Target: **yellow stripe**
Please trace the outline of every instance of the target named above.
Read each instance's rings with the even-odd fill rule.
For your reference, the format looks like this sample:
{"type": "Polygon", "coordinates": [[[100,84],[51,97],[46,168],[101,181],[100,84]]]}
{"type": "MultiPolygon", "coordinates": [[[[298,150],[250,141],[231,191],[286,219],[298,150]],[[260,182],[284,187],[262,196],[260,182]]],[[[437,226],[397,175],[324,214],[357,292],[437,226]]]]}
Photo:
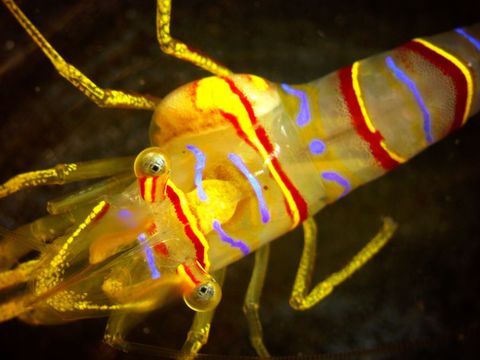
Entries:
{"type": "Polygon", "coordinates": [[[472,75],[469,70],[458,58],[437,46],[423,39],[417,38],[412,40],[423,45],[433,51],[439,54],[447,59],[460,69],[464,76],[466,80],[467,84],[467,99],[465,109],[464,116],[462,120],[462,126],[466,122],[469,116],[470,112],[473,94],[473,82],[472,75]]]}
{"type": "Polygon", "coordinates": [[[152,192],[153,182],[153,178],[151,177],[147,177],[144,183],[144,200],[150,203],[153,202],[152,192]]]}
{"type": "Polygon", "coordinates": [[[204,255],[205,269],[207,272],[210,266],[210,263],[208,255],[209,245],[204,235],[199,228],[196,217],[194,215],[191,211],[186,197],[183,191],[177,187],[169,178],[167,181],[167,185],[170,186],[179,198],[181,207],[183,212],[187,219],[191,227],[191,228],[195,235],[200,241],[203,247],[204,255]]]}
{"type": "MultiPolygon", "coordinates": [[[[377,130],[373,124],[372,120],[370,118],[365,105],[361,89],[358,78],[360,61],[358,61],[353,64],[352,69],[352,76],[353,88],[356,96],[363,116],[366,124],[371,133],[377,132],[377,130]]],[[[390,157],[400,163],[403,163],[407,160],[405,159],[388,148],[385,142],[381,140],[380,144],[383,149],[388,153],[390,157]]]]}
{"type": "Polygon", "coordinates": [[[50,289],[61,281],[61,275],[65,272],[65,267],[69,265],[66,261],[68,248],[80,234],[97,216],[103,209],[106,204],[106,201],[100,201],[92,210],[84,220],[67,239],[51,261],[49,266],[38,276],[37,282],[35,288],[35,293],[38,295],[50,289]]]}
{"type": "Polygon", "coordinates": [[[184,264],[180,264],[177,268],[178,275],[182,277],[192,288],[196,286],[196,285],[187,273],[185,269],[184,264]]]}
{"type": "Polygon", "coordinates": [[[228,84],[225,80],[214,77],[203,79],[198,83],[196,102],[197,107],[204,109],[209,109],[220,108],[232,114],[236,115],[239,122],[240,127],[262,157],[286,200],[289,208],[292,214],[293,220],[292,228],[297,226],[300,221],[300,214],[296,203],[291,193],[282,180],[279,174],[271,162],[271,156],[266,150],[258,138],[245,108],[239,98],[231,90],[228,84]],[[221,97],[215,96],[215,94],[221,94],[221,97]]]}

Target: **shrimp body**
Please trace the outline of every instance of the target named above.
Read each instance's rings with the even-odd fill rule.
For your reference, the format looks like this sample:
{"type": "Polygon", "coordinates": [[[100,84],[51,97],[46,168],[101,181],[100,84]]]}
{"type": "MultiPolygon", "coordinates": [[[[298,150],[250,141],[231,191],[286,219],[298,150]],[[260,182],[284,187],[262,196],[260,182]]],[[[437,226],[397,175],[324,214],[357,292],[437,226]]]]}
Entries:
{"type": "MultiPolygon", "coordinates": [[[[458,47],[459,33],[452,32],[425,39],[414,40],[394,50],[363,60],[320,79],[303,85],[276,84],[254,75],[215,76],[197,80],[174,91],[159,103],[153,115],[150,136],[152,145],[169,160],[169,178],[151,177],[147,180],[141,177],[123,192],[108,198],[93,219],[95,225],[82,236],[81,249],[69,249],[76,256],[85,251],[86,264],[112,270],[117,267],[109,263],[117,261],[130,286],[141,286],[163,276],[178,289],[199,282],[205,272],[221,269],[287,232],[324,207],[361,185],[395,168],[466,122],[480,107],[478,72],[471,71],[480,67],[479,51],[467,40],[458,47]],[[126,252],[117,259],[115,254],[126,252]]],[[[96,285],[109,293],[109,301],[115,303],[131,303],[133,298],[111,290],[127,286],[127,282],[114,276],[96,285]]],[[[47,302],[58,310],[68,307],[63,295],[47,302]]],[[[479,25],[468,29],[469,33],[480,35],[479,25]]],[[[152,290],[155,306],[159,306],[157,290],[152,290]]],[[[38,295],[49,289],[39,287],[38,295]]],[[[75,286],[85,287],[83,281],[75,286]]]]}

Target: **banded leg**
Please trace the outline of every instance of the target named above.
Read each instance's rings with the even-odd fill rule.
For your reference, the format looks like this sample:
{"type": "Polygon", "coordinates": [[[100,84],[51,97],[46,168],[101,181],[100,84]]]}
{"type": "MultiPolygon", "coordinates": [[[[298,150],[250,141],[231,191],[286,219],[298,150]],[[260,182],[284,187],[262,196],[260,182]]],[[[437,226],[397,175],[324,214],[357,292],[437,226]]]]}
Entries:
{"type": "Polygon", "coordinates": [[[246,316],[249,325],[250,341],[260,358],[265,358],[271,357],[264,344],[262,327],[259,315],[259,303],[268,264],[270,249],[270,244],[267,243],[255,252],[255,262],[254,267],[245,298],[243,310],[246,316]]]}
{"type": "Polygon", "coordinates": [[[303,223],[304,235],[304,247],[300,263],[289,302],[292,307],[297,310],[306,310],[318,303],[332,292],[335,287],[344,281],[359,269],[379,251],[391,238],[398,225],[389,217],[383,219],[383,225],[381,229],[352,259],[347,265],[338,271],[332,274],[326,279],[316,285],[309,294],[308,291],[310,284],[313,271],[316,249],[316,237],[317,229],[316,224],[313,218],[309,218],[303,223]]]}
{"type": "MultiPolygon", "coordinates": [[[[193,322],[187,335],[187,338],[181,350],[181,359],[194,359],[202,347],[207,343],[211,326],[211,323],[216,309],[213,309],[205,312],[196,312],[194,318],[193,322]]],[[[222,286],[225,278],[226,268],[223,268],[212,274],[220,286],[222,286]]]]}
{"type": "Polygon", "coordinates": [[[123,157],[121,158],[115,158],[76,163],[64,164],[59,164],[54,167],[49,169],[29,172],[20,174],[13,177],[4,183],[0,185],[0,199],[20,190],[27,188],[46,185],[62,185],[66,183],[109,176],[130,170],[133,165],[134,157],[123,157]]]}
{"type": "Polygon", "coordinates": [[[52,63],[60,75],[66,79],[75,87],[85,94],[91,100],[101,107],[125,108],[154,110],[159,99],[142,95],[129,94],[125,92],[111,89],[103,89],[99,87],[74,66],[66,62],[63,58],[51,45],[12,0],[2,0],[5,5],[32,39],[49,59],[52,63]]]}
{"type": "Polygon", "coordinates": [[[221,76],[231,75],[232,72],[216,61],[194,50],[183,42],[171,37],[170,33],[171,13],[171,0],[157,0],[157,37],[161,50],[165,53],[187,61],[213,74],[221,76]]]}

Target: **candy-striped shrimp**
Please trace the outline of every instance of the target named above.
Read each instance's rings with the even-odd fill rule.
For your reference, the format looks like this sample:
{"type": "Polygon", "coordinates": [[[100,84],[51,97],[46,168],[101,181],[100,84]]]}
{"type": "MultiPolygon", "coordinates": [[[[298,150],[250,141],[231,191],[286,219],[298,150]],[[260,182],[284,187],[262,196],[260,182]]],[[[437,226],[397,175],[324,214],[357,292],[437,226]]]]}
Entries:
{"type": "MultiPolygon", "coordinates": [[[[242,251],[240,246],[239,248],[238,246],[238,250],[241,252],[242,251]]],[[[293,220],[294,219],[295,219],[294,215],[293,217],[292,215],[292,222],[293,220]]],[[[330,174],[330,179],[332,179],[331,175],[330,174]]],[[[274,168],[272,171],[275,170],[274,168]]],[[[328,179],[329,178],[325,179],[328,180],[328,179]]],[[[341,192],[338,193],[341,194],[341,192]]],[[[208,159],[207,162],[208,164],[208,159]]],[[[99,211],[101,212],[100,209],[99,211]]],[[[280,176],[279,174],[278,176],[280,176]]],[[[193,153],[192,154],[193,156],[193,153]]],[[[328,175],[327,176],[328,178],[328,175]]],[[[208,194],[208,191],[207,192],[208,194]]],[[[263,220],[263,217],[262,218],[263,220]]],[[[153,276],[153,273],[152,274],[153,276]]]]}

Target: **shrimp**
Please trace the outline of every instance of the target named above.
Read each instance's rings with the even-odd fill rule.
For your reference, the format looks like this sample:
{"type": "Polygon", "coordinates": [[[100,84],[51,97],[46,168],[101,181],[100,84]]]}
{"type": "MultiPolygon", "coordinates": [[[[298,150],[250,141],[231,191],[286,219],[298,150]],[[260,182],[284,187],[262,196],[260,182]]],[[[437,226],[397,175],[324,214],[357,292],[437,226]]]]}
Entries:
{"type": "MultiPolygon", "coordinates": [[[[121,227],[119,230],[119,226],[123,223],[120,222],[118,218],[116,219],[111,217],[112,213],[113,210],[110,210],[106,211],[105,215],[101,215],[104,217],[98,218],[96,217],[100,215],[98,214],[103,214],[104,210],[103,205],[99,202],[98,204],[94,204],[90,209],[86,210],[86,215],[82,216],[80,220],[76,220],[81,224],[76,227],[78,230],[82,223],[83,224],[87,224],[84,226],[88,228],[89,223],[85,223],[86,220],[93,222],[95,221],[98,227],[97,229],[100,229],[102,223],[109,228],[116,228],[120,232],[126,233],[126,231],[121,229],[121,227]],[[95,207],[98,205],[100,207],[95,207]],[[111,226],[114,224],[116,226],[111,226]]],[[[85,252],[89,252],[89,257],[90,255],[88,262],[91,264],[98,264],[103,262],[108,258],[101,258],[109,255],[102,254],[102,251],[107,252],[111,250],[109,249],[105,250],[105,249],[96,250],[92,250],[92,249],[96,249],[94,244],[103,243],[101,242],[106,243],[108,242],[104,239],[108,239],[107,238],[111,240],[112,237],[108,238],[109,237],[103,237],[103,239],[100,235],[96,237],[99,238],[102,240],[97,240],[97,242],[96,243],[92,243],[88,251],[87,250],[75,249],[67,249],[67,251],[71,253],[73,257],[73,255],[81,257],[82,252],[85,253],[85,252]],[[95,256],[98,256],[102,259],[96,259],[92,258],[92,254],[95,254],[95,256]]],[[[175,148],[171,151],[169,151],[169,153],[174,154],[189,154],[189,162],[188,166],[181,163],[182,167],[185,165],[185,167],[192,170],[190,174],[184,176],[189,176],[190,178],[186,180],[184,180],[193,184],[195,183],[194,175],[193,170],[195,167],[194,163],[197,158],[195,155],[194,147],[190,146],[190,149],[186,146],[191,145],[196,145],[197,150],[198,149],[202,148],[196,144],[181,144],[181,146],[177,144],[177,145],[173,144],[175,145],[171,145],[175,148]],[[176,151],[180,149],[182,150],[178,151],[176,151]],[[177,148],[174,147],[177,146],[177,148]]],[[[137,261],[139,261],[143,264],[148,264],[148,261],[145,259],[149,258],[141,245],[141,239],[139,238],[137,242],[138,242],[138,246],[136,242],[135,244],[135,248],[131,250],[134,253],[130,253],[127,251],[131,251],[127,248],[125,254],[125,255],[130,254],[129,256],[134,262],[136,257],[138,257],[137,261]]],[[[242,185],[242,183],[240,180],[243,173],[239,170],[241,172],[237,173],[238,177],[239,178],[233,179],[227,179],[230,181],[235,184],[235,188],[239,188],[243,190],[242,192],[244,193],[247,191],[244,189],[249,189],[249,188],[246,183],[242,185]]],[[[245,252],[244,253],[245,248],[243,247],[238,243],[232,243],[234,244],[230,244],[231,248],[235,250],[237,252],[234,254],[244,254],[245,252]],[[232,246],[236,244],[237,246],[232,246]]],[[[143,217],[143,215],[140,210],[136,211],[133,211],[133,215],[131,216],[135,217],[135,221],[134,222],[138,224],[142,222],[139,218],[143,217]]],[[[142,276],[147,276],[147,275],[151,277],[151,280],[155,280],[157,279],[153,279],[154,275],[154,270],[151,268],[147,268],[145,272],[142,276]]],[[[139,237],[142,233],[146,232],[148,236],[148,232],[149,227],[148,224],[141,230],[145,230],[143,231],[139,231],[138,228],[134,230],[136,231],[134,232],[139,232],[139,237]]],[[[180,168],[180,162],[173,158],[169,160],[173,167],[174,166],[179,166],[180,168]]],[[[205,184],[204,189],[207,196],[212,197],[214,196],[208,191],[209,187],[205,184]]],[[[126,239],[123,243],[121,239],[120,241],[120,245],[118,244],[116,245],[121,246],[130,246],[130,245],[126,239]]],[[[124,205],[118,205],[120,204],[112,200],[111,203],[113,204],[112,207],[117,206],[117,209],[122,207],[124,205]]],[[[211,151],[205,152],[203,153],[208,153],[207,161],[207,165],[208,164],[211,158],[210,154],[214,151],[213,150],[211,151]]],[[[95,271],[98,276],[103,276],[102,271],[97,269],[91,271],[95,271]]],[[[231,220],[230,219],[226,220],[219,221],[220,225],[222,225],[229,222],[231,220]]],[[[92,278],[85,277],[85,281],[90,282],[93,287],[93,283],[97,280],[91,282],[92,278]]],[[[218,170],[206,169],[206,171],[212,173],[212,172],[216,174],[215,171],[224,171],[222,170],[218,170]]],[[[213,184],[212,182],[213,186],[212,188],[219,188],[222,186],[217,183],[213,184]]],[[[164,272],[168,275],[168,271],[164,269],[159,269],[159,272],[163,274],[164,272]]],[[[175,233],[181,233],[181,228],[177,228],[172,232],[175,233]]],[[[302,219],[303,221],[302,215],[297,215],[298,221],[300,223],[302,219]]],[[[93,296],[96,296],[93,291],[88,290],[88,293],[93,296]]],[[[246,148],[245,152],[252,151],[251,146],[246,148]]],[[[62,279],[63,283],[61,283],[66,285],[64,286],[69,286],[67,281],[62,279]]],[[[148,300],[148,296],[144,294],[141,296],[146,300],[148,300]]],[[[171,169],[172,175],[175,171],[178,175],[178,169],[176,172],[174,168],[171,169]]],[[[243,199],[239,200],[235,198],[236,199],[231,201],[237,201],[241,202],[245,200],[243,199]]],[[[279,216],[270,214],[270,215],[273,219],[274,217],[279,218],[279,216]]],[[[251,194],[254,195],[256,191],[250,190],[251,194]]],[[[338,190],[336,195],[342,194],[342,192],[338,190]]],[[[124,303],[127,301],[118,300],[119,303],[124,303]]],[[[168,276],[166,277],[164,277],[165,281],[169,281],[168,276]]],[[[273,169],[269,169],[271,173],[275,171],[274,167],[273,169]]],[[[201,265],[204,269],[206,267],[206,263],[201,265]]],[[[281,226],[288,227],[288,228],[292,225],[285,225],[285,224],[281,226]]],[[[278,231],[282,233],[286,229],[282,229],[278,231]]],[[[79,243],[83,242],[85,243],[89,241],[83,241],[80,239],[79,243]]],[[[200,193],[199,188],[196,189],[196,190],[198,194],[200,193]]],[[[295,216],[292,217],[292,222],[295,221],[295,216]]],[[[117,217],[119,217],[120,215],[120,210],[118,210],[118,214],[117,217]]],[[[154,242],[157,240],[151,240],[152,244],[156,243],[154,242]]],[[[56,258],[54,254],[49,255],[54,258],[56,258]]],[[[107,309],[107,311],[111,311],[111,310],[115,311],[115,309],[107,309]]],[[[83,287],[84,286],[79,284],[81,283],[77,283],[77,286],[81,286],[83,287]]],[[[150,306],[154,307],[157,307],[157,304],[153,305],[150,306]]],[[[242,238],[242,236],[238,236],[234,238],[242,238]]],[[[233,194],[235,196],[233,197],[240,196],[240,195],[233,194]]],[[[75,234],[75,229],[71,231],[75,234]]],[[[102,232],[102,230],[97,230],[97,232],[102,232]]],[[[149,309],[150,309],[149,305],[145,307],[149,309]]],[[[160,227],[160,224],[157,224],[157,227],[160,227]]],[[[218,175],[217,177],[213,177],[218,180],[218,175]]],[[[235,164],[232,160],[232,165],[233,163],[235,167],[235,164]]],[[[271,184],[268,188],[272,188],[271,184]]],[[[83,234],[79,233],[79,237],[83,234]]],[[[220,263],[219,267],[223,267],[220,263]]],[[[167,129],[168,132],[172,129],[167,129]]],[[[147,201],[147,198],[142,200],[147,201]]],[[[116,251],[120,251],[117,249],[113,250],[116,251]]],[[[104,286],[107,288],[108,284],[104,286]]],[[[241,153],[242,155],[243,153],[243,149],[241,153]]],[[[282,175],[276,175],[280,177],[282,175]]],[[[249,178],[246,175],[245,178],[249,178]]],[[[257,203],[260,203],[259,199],[257,203]]],[[[95,231],[93,228],[91,231],[95,231]]],[[[94,235],[92,239],[95,238],[95,236],[94,235]]],[[[68,242],[68,239],[66,239],[66,242],[68,242]]],[[[112,241],[108,241],[109,244],[112,241]]],[[[56,249],[53,246],[52,249],[56,249]]],[[[119,259],[119,261],[125,259],[119,259]]],[[[86,274],[84,272],[82,276],[86,274]]],[[[138,161],[142,162],[141,159],[138,161]]],[[[116,232],[114,235],[117,236],[116,232]]],[[[239,255],[233,255],[236,256],[241,256],[239,255]]],[[[237,162],[237,166],[238,164],[240,162],[237,162]]],[[[213,227],[213,223],[212,223],[212,229],[213,227]]],[[[248,164],[248,162],[244,161],[245,162],[248,164]]],[[[131,160],[127,161],[131,162],[131,160]]],[[[130,204],[128,207],[130,208],[130,204]]],[[[225,226],[221,226],[222,228],[225,226]]],[[[221,228],[217,229],[221,230],[221,228]]],[[[114,282],[115,278],[114,280],[111,280],[114,282]]],[[[177,286],[176,284],[175,282],[175,286],[177,286]]],[[[165,223],[166,225],[166,222],[161,223],[165,223]]],[[[126,237],[130,236],[131,234],[126,237]]],[[[233,150],[232,153],[234,153],[233,150]]],[[[200,196],[197,197],[200,198],[200,196]]],[[[170,212],[172,212],[171,209],[170,212]]],[[[82,272],[79,273],[82,274],[82,272]]],[[[55,291],[57,291],[56,288],[55,291]]],[[[209,136],[211,135],[210,133],[209,136]]],[[[268,204],[268,199],[267,202],[268,204]]],[[[154,245],[152,246],[155,247],[154,245]]],[[[113,258],[112,261],[114,260],[113,258]]],[[[99,300],[101,299],[96,299],[99,300]]],[[[82,316],[84,315],[79,315],[82,316]]]]}

